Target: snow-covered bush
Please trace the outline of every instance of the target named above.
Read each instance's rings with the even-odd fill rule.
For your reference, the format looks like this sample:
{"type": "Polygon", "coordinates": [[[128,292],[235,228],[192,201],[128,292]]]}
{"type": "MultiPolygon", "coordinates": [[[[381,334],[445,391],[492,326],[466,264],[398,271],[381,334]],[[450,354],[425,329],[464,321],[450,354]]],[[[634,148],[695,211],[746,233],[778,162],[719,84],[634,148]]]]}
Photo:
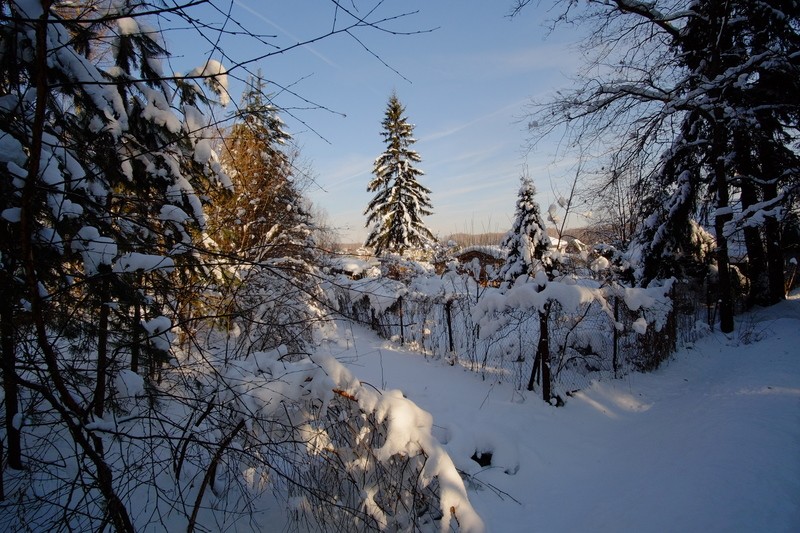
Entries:
{"type": "MultiPolygon", "coordinates": [[[[304,356],[281,346],[271,351],[252,352],[234,360],[225,351],[173,350],[174,358],[157,383],[121,367],[111,369],[110,409],[101,417],[93,416],[83,425],[93,442],[91,449],[101,450],[121,505],[131,510],[131,528],[198,529],[259,526],[252,522],[266,508],[272,508],[271,518],[318,530],[449,531],[483,531],[483,524],[469,503],[464,485],[446,452],[432,434],[432,418],[397,391],[380,392],[363,384],[323,349],[304,356]]],[[[50,394],[23,394],[24,413],[17,423],[23,430],[28,469],[4,475],[5,494],[14,496],[0,507],[0,528],[14,531],[22,524],[34,530],[54,527],[54,519],[66,529],[93,530],[105,514],[101,498],[73,500],[76,471],[89,497],[95,493],[92,477],[99,474],[86,464],[86,451],[74,447],[75,432],[49,405],[50,394]]],[[[91,356],[82,348],[76,351],[72,364],[87,364],[91,356]]],[[[23,344],[35,359],[35,341],[23,344]]]]}
{"type": "Polygon", "coordinates": [[[283,435],[291,427],[291,435],[285,435],[280,449],[287,468],[283,473],[292,505],[298,510],[307,510],[302,519],[314,523],[316,529],[332,530],[375,529],[393,531],[447,529],[457,523],[463,531],[483,531],[482,522],[469,504],[464,486],[448,455],[432,435],[432,418],[397,391],[380,392],[364,386],[334,358],[320,354],[290,364],[281,361],[280,354],[256,353],[245,362],[231,369],[235,377],[227,383],[235,384],[230,399],[243,404],[249,420],[264,423],[257,431],[278,428],[283,435]]]}
{"type": "MultiPolygon", "coordinates": [[[[567,392],[585,387],[594,376],[621,376],[628,371],[653,369],[673,352],[676,341],[677,316],[672,303],[674,282],[643,288],[627,288],[613,281],[564,276],[540,286],[536,280],[525,277],[509,289],[482,287],[471,274],[448,270],[439,275],[424,273],[405,283],[378,277],[356,280],[337,275],[329,286],[329,296],[343,313],[370,326],[383,336],[406,344],[427,355],[439,357],[481,373],[485,379],[511,382],[520,390],[530,385],[541,322],[538,311],[546,310],[550,351],[551,377],[554,393],[563,399],[567,392]]],[[[698,320],[694,306],[681,308],[691,326],[698,320]]]]}

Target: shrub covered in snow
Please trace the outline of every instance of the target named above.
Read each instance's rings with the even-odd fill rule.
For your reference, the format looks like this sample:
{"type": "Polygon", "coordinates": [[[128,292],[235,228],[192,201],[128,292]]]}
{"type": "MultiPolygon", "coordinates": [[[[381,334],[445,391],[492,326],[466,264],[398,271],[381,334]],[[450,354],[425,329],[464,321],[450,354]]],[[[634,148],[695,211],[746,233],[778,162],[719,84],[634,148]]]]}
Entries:
{"type": "MultiPolygon", "coordinates": [[[[383,336],[414,347],[424,354],[445,359],[479,372],[488,379],[512,382],[518,389],[525,388],[531,375],[540,328],[539,311],[546,309],[554,392],[563,398],[566,392],[584,387],[593,376],[619,376],[631,370],[652,369],[672,353],[676,344],[675,315],[672,302],[674,281],[646,288],[629,288],[615,282],[566,276],[545,283],[525,277],[508,290],[483,286],[472,274],[450,269],[439,274],[424,272],[404,282],[378,277],[353,281],[341,275],[330,280],[326,291],[327,297],[344,314],[373,328],[383,336]]],[[[693,306],[680,311],[692,314],[691,325],[697,320],[693,306]]]]}

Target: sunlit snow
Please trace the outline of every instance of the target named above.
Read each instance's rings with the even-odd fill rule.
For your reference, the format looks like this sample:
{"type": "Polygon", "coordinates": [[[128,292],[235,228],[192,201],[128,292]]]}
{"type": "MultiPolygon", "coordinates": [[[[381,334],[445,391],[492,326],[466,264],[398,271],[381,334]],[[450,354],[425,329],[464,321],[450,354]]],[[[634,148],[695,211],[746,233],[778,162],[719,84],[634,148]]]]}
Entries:
{"type": "Polygon", "coordinates": [[[556,408],[541,402],[536,393],[515,391],[510,385],[484,381],[477,375],[402,348],[358,326],[346,327],[353,343],[331,343],[327,348],[361,379],[379,388],[402,390],[407,397],[432,415],[433,429],[457,467],[466,476],[469,498],[490,531],[526,533],[532,531],[652,532],[677,531],[800,531],[800,370],[796,347],[800,341],[800,294],[789,301],[741,318],[743,333],[729,337],[717,332],[682,350],[658,370],[649,374],[633,373],[622,379],[596,382],[569,397],[564,407],[556,408]],[[491,464],[482,468],[471,456],[491,453],[491,464]]]}

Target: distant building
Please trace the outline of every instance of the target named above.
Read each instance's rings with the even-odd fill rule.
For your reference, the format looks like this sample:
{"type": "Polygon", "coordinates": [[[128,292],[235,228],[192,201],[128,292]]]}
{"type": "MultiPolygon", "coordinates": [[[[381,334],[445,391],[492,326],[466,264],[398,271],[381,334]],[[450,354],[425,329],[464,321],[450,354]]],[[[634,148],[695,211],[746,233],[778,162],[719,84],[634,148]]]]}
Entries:
{"type": "Polygon", "coordinates": [[[454,258],[458,263],[457,270],[461,273],[465,273],[471,276],[482,285],[487,285],[493,280],[505,261],[507,251],[498,246],[476,245],[465,248],[454,254],[454,258]]]}

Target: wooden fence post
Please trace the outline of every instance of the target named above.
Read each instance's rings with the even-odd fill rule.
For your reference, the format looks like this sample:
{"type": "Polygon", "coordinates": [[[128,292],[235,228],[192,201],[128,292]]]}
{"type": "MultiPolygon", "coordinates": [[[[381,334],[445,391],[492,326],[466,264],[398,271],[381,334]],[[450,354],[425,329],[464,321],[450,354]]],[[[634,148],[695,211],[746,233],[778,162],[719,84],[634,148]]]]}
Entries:
{"type": "Polygon", "coordinates": [[[399,316],[400,322],[400,332],[401,346],[404,345],[404,337],[403,304],[403,298],[401,295],[398,299],[399,316]]]}
{"type": "Polygon", "coordinates": [[[452,304],[452,300],[448,300],[445,305],[446,318],[448,330],[449,349],[450,353],[454,353],[454,343],[452,327],[452,319],[451,314],[452,304]]]}

